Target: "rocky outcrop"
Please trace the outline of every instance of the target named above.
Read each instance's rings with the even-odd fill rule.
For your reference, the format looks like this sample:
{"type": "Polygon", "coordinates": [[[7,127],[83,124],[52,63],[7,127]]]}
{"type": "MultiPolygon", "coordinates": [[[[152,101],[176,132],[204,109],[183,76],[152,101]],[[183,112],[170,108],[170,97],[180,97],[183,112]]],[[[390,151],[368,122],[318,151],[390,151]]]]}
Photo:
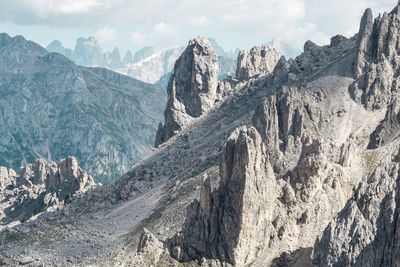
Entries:
{"type": "Polygon", "coordinates": [[[270,44],[263,44],[265,45],[253,47],[250,51],[240,51],[237,59],[236,78],[239,80],[246,80],[250,78],[264,74],[267,74],[272,72],[274,68],[280,57],[279,52],[270,44]]]}
{"type": "Polygon", "coordinates": [[[220,169],[221,181],[218,189],[211,193],[210,179],[205,179],[201,192],[200,201],[196,201],[189,207],[187,220],[181,233],[177,234],[170,242],[170,248],[174,257],[180,260],[186,261],[203,257],[219,259],[238,266],[242,266],[252,263],[263,249],[269,238],[268,233],[268,228],[271,224],[273,211],[272,205],[275,195],[274,190],[275,178],[271,166],[268,162],[264,145],[256,129],[243,127],[237,130],[231,135],[224,149],[224,156],[220,169]]]}
{"type": "Polygon", "coordinates": [[[400,6],[397,6],[392,12],[381,15],[374,20],[371,9],[367,9],[361,21],[357,44],[356,59],[354,70],[354,74],[357,79],[351,89],[354,99],[365,106],[370,109],[379,109],[384,107],[392,101],[392,97],[397,93],[398,85],[400,81],[396,74],[399,70],[400,65],[399,56],[398,44],[400,40],[399,28],[400,6]]]}
{"type": "Polygon", "coordinates": [[[156,145],[157,146],[171,138],[178,131],[188,124],[192,118],[198,117],[207,112],[213,106],[217,96],[218,79],[219,73],[217,56],[213,48],[207,39],[203,37],[198,37],[189,42],[188,46],[176,62],[174,68],[174,72],[169,82],[168,89],[168,100],[164,115],[165,117],[165,124],[159,130],[157,134],[156,145]]]}
{"type": "Polygon", "coordinates": [[[15,171],[13,169],[9,169],[5,167],[1,167],[0,165],[0,191],[4,190],[6,187],[11,186],[15,183],[15,179],[17,175],[15,171]]]}
{"type": "MultiPolygon", "coordinates": [[[[32,164],[28,164],[23,168],[17,176],[13,170],[8,170],[9,178],[8,186],[0,190],[0,227],[15,221],[24,222],[40,212],[53,210],[71,201],[71,197],[77,194],[81,194],[91,189],[96,185],[92,177],[82,170],[79,166],[75,157],[68,157],[57,164],[53,162],[48,162],[43,159],[38,159],[32,164]]],[[[0,171],[4,170],[4,167],[0,167],[0,171]]]]}
{"type": "Polygon", "coordinates": [[[399,223],[400,201],[399,194],[400,182],[398,158],[394,157],[394,162],[381,162],[374,172],[363,180],[353,195],[344,208],[327,227],[320,238],[315,245],[313,256],[313,262],[317,266],[399,266],[400,262],[399,249],[399,235],[400,227],[399,223]]]}
{"type": "Polygon", "coordinates": [[[138,253],[145,253],[149,252],[154,253],[154,251],[163,251],[163,244],[150,232],[145,228],[144,228],[139,241],[138,249],[138,253]]]}

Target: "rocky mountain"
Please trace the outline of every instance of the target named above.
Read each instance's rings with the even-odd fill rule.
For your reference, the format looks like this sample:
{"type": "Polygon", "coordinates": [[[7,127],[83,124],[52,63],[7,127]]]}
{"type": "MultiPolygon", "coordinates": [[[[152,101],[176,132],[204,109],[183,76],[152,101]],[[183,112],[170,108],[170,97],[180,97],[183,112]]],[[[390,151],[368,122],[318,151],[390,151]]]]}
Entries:
{"type": "MultiPolygon", "coordinates": [[[[90,67],[103,67],[132,77],[145,82],[156,84],[165,75],[171,72],[177,59],[185,49],[184,45],[164,50],[159,50],[153,47],[145,47],[136,52],[132,55],[131,51],[127,51],[122,60],[118,47],[111,52],[107,51],[105,53],[94,37],[88,38],[78,38],[74,50],[63,47],[60,41],[55,40],[46,47],[48,51],[62,54],[79,65],[90,67]]],[[[238,50],[234,52],[227,52],[212,38],[208,38],[212,44],[216,49],[220,64],[220,79],[225,78],[228,72],[233,76],[235,75],[236,61],[238,50]]]]}
{"type": "MultiPolygon", "coordinates": [[[[155,145],[158,146],[168,140],[192,121],[193,118],[197,118],[206,113],[214,106],[215,102],[221,101],[238,83],[230,77],[219,83],[221,65],[219,62],[222,57],[218,57],[212,45],[207,38],[202,37],[198,37],[190,41],[188,46],[176,62],[175,67],[168,84],[168,102],[164,113],[165,119],[164,125],[160,124],[156,137],[155,145]]],[[[272,46],[263,46],[262,49],[256,47],[251,50],[247,60],[247,51],[241,51],[238,57],[238,67],[237,76],[243,80],[249,78],[249,75],[243,78],[241,72],[254,75],[269,74],[277,63],[278,53],[272,46]]]]}
{"type": "Polygon", "coordinates": [[[353,37],[333,36],[329,45],[319,46],[310,41],[305,43],[304,52],[293,60],[280,59],[266,70],[263,53],[247,53],[250,63],[240,64],[248,77],[233,82],[230,90],[218,96],[218,87],[230,84],[231,79],[218,82],[217,55],[210,42],[203,38],[193,39],[175,65],[169,87],[169,103],[165,113],[172,112],[161,129],[178,121],[179,116],[190,116],[157,150],[112,184],[97,188],[76,198],[72,203],[52,213],[44,213],[34,220],[0,231],[0,260],[5,265],[25,264],[103,266],[376,266],[397,266],[399,262],[398,230],[399,208],[398,188],[400,161],[398,72],[400,4],[392,12],[378,16],[374,21],[371,9],[367,10],[361,21],[359,32],[353,37]]]}
{"type": "Polygon", "coordinates": [[[79,159],[84,169],[88,170],[98,181],[109,181],[130,169],[132,165],[147,156],[152,149],[158,122],[161,120],[165,97],[164,92],[156,87],[105,69],[80,67],[60,54],[48,53],[44,48],[19,36],[11,37],[6,34],[0,34],[0,122],[0,165],[17,170],[23,165],[39,157],[55,161],[73,155],[79,159]]]}
{"type": "Polygon", "coordinates": [[[211,108],[218,97],[217,92],[219,71],[218,64],[218,58],[210,42],[205,37],[199,37],[190,41],[188,46],[183,53],[177,60],[172,76],[169,81],[168,90],[168,100],[165,112],[165,122],[164,126],[160,125],[157,133],[156,142],[156,147],[171,138],[177,131],[181,130],[183,126],[188,124],[192,119],[201,116],[211,108]]]}
{"type": "Polygon", "coordinates": [[[162,51],[160,51],[152,47],[145,47],[135,53],[133,62],[127,64],[121,67],[122,68],[115,69],[116,71],[149,83],[155,83],[164,75],[171,71],[177,58],[178,58],[183,51],[184,47],[177,47],[169,49],[162,51]]]}

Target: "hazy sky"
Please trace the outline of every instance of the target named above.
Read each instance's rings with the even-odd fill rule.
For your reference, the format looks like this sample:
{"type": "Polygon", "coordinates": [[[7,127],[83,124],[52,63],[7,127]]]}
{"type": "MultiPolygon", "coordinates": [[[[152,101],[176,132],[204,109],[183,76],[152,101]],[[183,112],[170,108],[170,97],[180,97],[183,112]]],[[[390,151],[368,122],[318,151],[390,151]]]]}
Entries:
{"type": "Polygon", "coordinates": [[[106,49],[111,49],[117,45],[123,50],[135,50],[146,45],[150,45],[162,48],[185,44],[190,38],[201,35],[214,37],[226,49],[242,48],[247,49],[256,45],[274,40],[296,51],[301,50],[305,41],[310,39],[319,44],[328,43],[331,36],[339,33],[349,37],[357,32],[361,15],[367,7],[372,7],[375,17],[380,12],[389,11],[397,4],[398,0],[235,0],[0,0],[0,29],[12,35],[20,34],[45,46],[54,39],[58,39],[67,47],[74,48],[76,37],[94,35],[106,49]]]}

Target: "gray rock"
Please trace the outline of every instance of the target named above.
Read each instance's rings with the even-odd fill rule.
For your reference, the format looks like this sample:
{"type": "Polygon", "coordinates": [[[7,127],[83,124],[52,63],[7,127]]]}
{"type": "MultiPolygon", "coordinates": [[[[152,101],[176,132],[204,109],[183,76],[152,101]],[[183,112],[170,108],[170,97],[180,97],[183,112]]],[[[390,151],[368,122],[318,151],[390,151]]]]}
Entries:
{"type": "Polygon", "coordinates": [[[317,266],[396,266],[400,263],[399,248],[398,244],[399,240],[399,227],[398,219],[400,208],[398,194],[400,184],[399,173],[399,164],[392,162],[381,162],[372,174],[364,179],[344,208],[333,220],[324,231],[322,235],[316,242],[313,255],[313,262],[317,266]]]}
{"type": "Polygon", "coordinates": [[[0,165],[0,191],[4,190],[6,187],[11,186],[15,184],[17,175],[15,171],[13,169],[9,169],[5,167],[1,167],[0,165]]]}
{"type": "Polygon", "coordinates": [[[258,48],[258,46],[254,47],[249,51],[241,51],[238,56],[237,62],[236,75],[237,80],[245,80],[259,75],[271,73],[273,70],[280,57],[279,52],[270,44],[264,44],[258,48]]]}
{"type": "Polygon", "coordinates": [[[373,17],[371,9],[367,9],[362,19],[358,35],[356,59],[354,73],[357,79],[351,88],[354,99],[365,106],[370,109],[381,109],[392,101],[392,96],[396,94],[398,86],[399,80],[395,73],[397,73],[400,65],[398,49],[399,37],[399,28],[400,8],[398,5],[392,12],[381,15],[373,21],[373,17]]]}
{"type": "Polygon", "coordinates": [[[235,266],[244,266],[253,262],[262,250],[267,239],[267,225],[271,220],[272,211],[261,206],[269,206],[274,200],[274,182],[275,178],[260,136],[255,128],[240,128],[231,135],[224,149],[224,156],[220,169],[221,180],[219,188],[211,194],[210,179],[205,180],[201,190],[200,201],[192,203],[188,212],[188,218],[181,233],[177,234],[170,242],[172,254],[180,260],[191,260],[203,257],[210,258],[215,258],[232,263],[235,266]],[[178,247],[180,252],[176,253],[178,247]]]}
{"type": "Polygon", "coordinates": [[[140,253],[153,252],[157,250],[163,251],[163,244],[150,232],[145,228],[144,228],[142,233],[140,239],[138,247],[138,252],[140,253]]]}
{"type": "MultiPolygon", "coordinates": [[[[39,213],[56,209],[69,202],[74,195],[82,194],[95,187],[95,183],[92,177],[82,170],[79,166],[75,157],[68,157],[57,164],[53,162],[48,162],[43,159],[38,159],[32,164],[28,164],[22,169],[17,177],[9,176],[16,180],[10,183],[12,191],[0,191],[0,228],[8,225],[16,221],[24,222],[39,213]]],[[[8,170],[11,175],[16,172],[8,170]]],[[[0,170],[5,169],[1,166],[0,170]]]]}
{"type": "Polygon", "coordinates": [[[188,46],[183,53],[175,63],[174,72],[169,82],[168,89],[168,100],[164,115],[165,117],[165,122],[161,130],[161,127],[157,133],[156,146],[157,146],[168,140],[186,125],[194,118],[198,117],[207,112],[214,104],[217,94],[218,79],[219,73],[217,56],[213,48],[207,39],[203,37],[198,37],[189,42],[188,46]]]}
{"type": "Polygon", "coordinates": [[[400,132],[400,109],[399,100],[396,98],[393,103],[388,106],[386,114],[384,120],[383,119],[375,130],[370,136],[370,140],[368,146],[369,149],[375,149],[393,141],[394,140],[399,137],[400,132]]]}

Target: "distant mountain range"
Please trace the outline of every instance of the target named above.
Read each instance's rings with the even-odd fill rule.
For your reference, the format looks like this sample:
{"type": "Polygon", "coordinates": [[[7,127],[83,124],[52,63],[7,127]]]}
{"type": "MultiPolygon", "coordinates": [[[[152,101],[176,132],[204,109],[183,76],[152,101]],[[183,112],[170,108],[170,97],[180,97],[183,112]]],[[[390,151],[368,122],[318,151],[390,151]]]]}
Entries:
{"type": "MultiPolygon", "coordinates": [[[[40,157],[50,160],[57,161],[70,155],[76,156],[84,169],[91,173],[97,181],[108,181],[130,169],[132,165],[147,156],[153,145],[158,124],[161,120],[166,100],[164,91],[155,86],[103,68],[91,68],[79,66],[62,55],[49,52],[38,44],[26,40],[21,36],[11,37],[3,32],[0,36],[0,136],[0,165],[17,170],[26,163],[40,157]]],[[[85,51],[90,57],[75,59],[83,63],[90,59],[94,63],[104,64],[103,59],[96,48],[88,46],[78,46],[77,51],[85,51]]],[[[68,51],[70,57],[75,54],[69,50],[63,50],[68,51]]],[[[79,44],[86,43],[80,39],[79,44]]]]}
{"type": "MultiPolygon", "coordinates": [[[[83,38],[81,37],[77,39],[74,50],[64,47],[60,41],[55,40],[49,44],[46,48],[49,52],[55,52],[65,56],[79,65],[89,67],[100,67],[109,69],[132,77],[145,82],[151,83],[155,83],[165,75],[172,71],[176,60],[180,56],[186,46],[184,45],[163,50],[157,49],[153,47],[144,47],[133,54],[128,50],[122,58],[119,50],[117,46],[112,52],[103,50],[98,41],[93,37],[83,38]]],[[[210,42],[213,46],[218,56],[220,68],[221,79],[225,78],[228,72],[234,75],[236,67],[236,59],[240,49],[226,52],[213,38],[208,38],[210,42]]]]}

